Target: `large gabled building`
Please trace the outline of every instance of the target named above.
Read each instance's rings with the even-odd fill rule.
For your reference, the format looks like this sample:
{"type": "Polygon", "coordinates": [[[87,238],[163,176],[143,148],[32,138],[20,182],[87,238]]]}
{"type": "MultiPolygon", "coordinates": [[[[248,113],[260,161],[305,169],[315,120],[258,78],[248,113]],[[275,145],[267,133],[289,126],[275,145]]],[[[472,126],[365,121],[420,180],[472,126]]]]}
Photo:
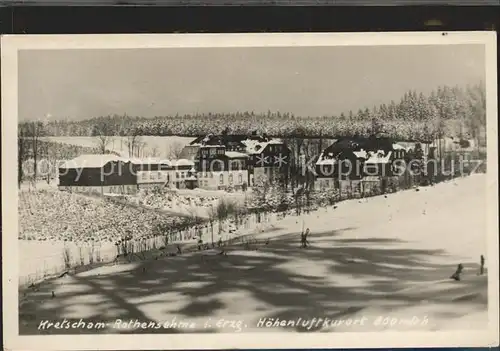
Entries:
{"type": "Polygon", "coordinates": [[[284,142],[278,139],[270,138],[264,135],[237,135],[224,133],[219,135],[208,135],[197,138],[184,148],[181,154],[182,157],[193,157],[198,176],[198,184],[200,188],[211,189],[222,189],[231,187],[238,188],[243,188],[254,185],[257,178],[261,178],[272,181],[286,177],[289,165],[290,151],[284,142]]]}
{"type": "Polygon", "coordinates": [[[406,149],[388,138],[378,138],[373,136],[369,138],[343,138],[338,140],[327,148],[320,154],[316,163],[316,173],[317,175],[315,188],[319,190],[332,187],[339,187],[343,181],[360,181],[365,178],[370,177],[369,179],[380,179],[395,176],[399,170],[395,168],[397,161],[404,161],[406,158],[406,149]]]}
{"type": "Polygon", "coordinates": [[[243,188],[247,185],[248,177],[247,163],[248,157],[246,154],[234,151],[227,151],[225,145],[210,145],[204,144],[199,146],[198,153],[194,159],[194,168],[197,173],[198,187],[209,190],[229,190],[230,188],[239,189],[243,188]]]}
{"type": "Polygon", "coordinates": [[[265,138],[261,140],[249,139],[243,141],[246,147],[246,152],[249,156],[249,183],[252,187],[259,178],[271,181],[284,181],[288,173],[290,162],[291,151],[282,140],[265,138]]]}
{"type": "Polygon", "coordinates": [[[137,183],[139,188],[159,186],[182,189],[183,188],[193,188],[196,184],[195,179],[196,173],[194,167],[194,162],[186,159],[172,160],[163,160],[151,158],[146,159],[134,159],[130,161],[135,165],[135,172],[137,179],[137,183]]]}

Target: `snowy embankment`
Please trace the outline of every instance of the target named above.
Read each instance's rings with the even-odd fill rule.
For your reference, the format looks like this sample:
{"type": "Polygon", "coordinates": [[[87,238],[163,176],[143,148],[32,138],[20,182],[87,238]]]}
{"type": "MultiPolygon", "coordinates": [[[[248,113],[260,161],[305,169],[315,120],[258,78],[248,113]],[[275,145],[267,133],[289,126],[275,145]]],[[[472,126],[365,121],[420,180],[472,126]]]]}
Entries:
{"type": "MultiPolygon", "coordinates": [[[[263,233],[261,237],[275,236],[291,230],[300,231],[303,226],[311,230],[311,240],[314,240],[314,234],[339,230],[351,229],[343,232],[343,237],[355,239],[379,238],[396,239],[412,243],[415,248],[428,249],[441,249],[458,258],[479,262],[479,255],[486,253],[486,174],[476,174],[471,176],[438,184],[432,187],[423,187],[416,190],[408,190],[371,198],[350,200],[339,203],[335,208],[329,207],[299,218],[288,217],[278,225],[284,229],[268,234],[263,233]]],[[[373,246],[384,246],[384,242],[373,246]]]]}
{"type": "MultiPolygon", "coordinates": [[[[486,253],[486,175],[475,175],[430,187],[405,191],[380,197],[342,202],[335,208],[323,209],[300,218],[288,217],[273,224],[273,228],[263,228],[254,236],[262,241],[254,249],[235,244],[226,248],[228,255],[202,258],[203,253],[194,253],[99,268],[42,283],[36,292],[22,293],[20,309],[20,333],[41,333],[36,328],[38,319],[78,321],[81,317],[111,323],[100,332],[128,332],[145,333],[172,332],[172,328],[146,329],[114,329],[116,319],[162,322],[188,322],[184,327],[176,325],[176,331],[292,331],[343,331],[484,329],[487,322],[487,276],[477,276],[479,255],[486,253]],[[299,248],[299,234],[303,225],[311,230],[308,249],[299,248]],[[464,263],[465,271],[462,282],[448,280],[458,263],[464,263]],[[303,326],[296,322],[300,318],[303,322],[315,318],[331,319],[330,325],[303,326]],[[408,325],[414,317],[419,320],[417,324],[408,325]],[[262,321],[271,321],[271,326],[265,327],[262,321]],[[222,319],[234,321],[224,325],[222,319]],[[366,322],[347,325],[356,320],[366,322]],[[210,317],[210,329],[205,325],[210,317]],[[286,323],[273,325],[276,320],[286,323]]],[[[43,330],[44,333],[74,333],[70,330],[43,330]]]]}

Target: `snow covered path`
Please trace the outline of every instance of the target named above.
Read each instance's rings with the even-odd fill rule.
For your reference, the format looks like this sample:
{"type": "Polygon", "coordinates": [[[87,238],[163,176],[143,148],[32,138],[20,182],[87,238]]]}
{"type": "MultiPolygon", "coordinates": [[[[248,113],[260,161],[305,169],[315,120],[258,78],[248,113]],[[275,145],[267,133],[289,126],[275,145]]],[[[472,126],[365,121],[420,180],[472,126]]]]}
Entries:
{"type": "MultiPolygon", "coordinates": [[[[240,247],[230,248],[228,256],[214,256],[202,261],[199,253],[99,268],[73,276],[68,276],[41,284],[40,291],[28,293],[20,306],[20,333],[75,333],[74,329],[60,330],[36,330],[40,319],[77,321],[81,318],[110,323],[100,332],[143,333],[237,331],[241,330],[266,332],[280,329],[292,331],[316,330],[361,331],[389,329],[376,323],[378,316],[392,316],[401,320],[410,318],[429,319],[427,324],[412,325],[411,330],[435,330],[447,328],[482,329],[487,321],[487,276],[477,277],[479,255],[486,253],[486,175],[476,175],[416,191],[412,190],[364,200],[355,200],[339,203],[336,209],[322,209],[302,218],[289,217],[275,224],[274,230],[256,235],[259,239],[269,238],[269,244],[260,246],[257,250],[244,250],[240,247]],[[262,328],[263,317],[286,322],[316,318],[339,320],[350,318],[360,320],[367,318],[368,322],[348,325],[306,327],[291,323],[274,328],[262,328]],[[116,319],[177,323],[176,328],[138,329],[116,329],[116,319]],[[299,233],[302,228],[302,222],[311,229],[310,248],[299,249],[299,233]],[[465,265],[463,282],[451,282],[447,280],[459,262],[465,265]]],[[[391,328],[408,329],[408,323],[401,323],[391,328]]]]}

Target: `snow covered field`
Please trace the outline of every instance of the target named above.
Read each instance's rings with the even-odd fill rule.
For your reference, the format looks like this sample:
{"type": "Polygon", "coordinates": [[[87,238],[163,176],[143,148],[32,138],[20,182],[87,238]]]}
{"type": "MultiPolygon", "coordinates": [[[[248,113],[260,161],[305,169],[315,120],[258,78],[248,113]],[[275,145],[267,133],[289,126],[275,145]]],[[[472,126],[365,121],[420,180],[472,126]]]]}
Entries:
{"type": "MultiPolygon", "coordinates": [[[[156,157],[160,157],[166,159],[170,159],[173,152],[179,152],[185,146],[195,139],[190,137],[170,136],[165,137],[159,136],[141,136],[139,141],[145,144],[143,149],[144,157],[152,156],[152,153],[157,153],[156,157]]],[[[46,137],[41,139],[66,144],[93,148],[98,147],[99,143],[96,137],[46,137]]],[[[105,146],[109,151],[113,151],[118,153],[125,157],[128,157],[128,150],[127,137],[117,136],[110,138],[110,142],[105,146]]]]}
{"type": "Polygon", "coordinates": [[[411,190],[368,199],[342,202],[335,208],[323,209],[301,218],[287,217],[255,235],[263,243],[254,251],[235,245],[229,247],[227,256],[209,255],[203,258],[197,253],[97,268],[86,272],[48,281],[40,285],[39,291],[20,292],[20,334],[105,332],[138,333],[248,331],[316,331],[439,330],[448,329],[479,330],[485,328],[487,321],[487,276],[477,276],[479,256],[486,253],[486,175],[480,174],[416,190],[411,190]],[[81,318],[109,324],[99,330],[67,329],[37,329],[40,319],[77,321],[81,318]],[[116,319],[159,322],[162,327],[150,329],[117,328],[116,319]],[[311,229],[310,248],[299,249],[299,234],[303,225],[311,229]],[[465,273],[461,282],[447,280],[459,262],[465,265],[465,273]],[[309,321],[313,318],[330,318],[332,323],[304,326],[296,322],[298,318],[309,321]],[[266,322],[287,321],[280,326],[264,328],[266,322]]]}
{"type": "MultiPolygon", "coordinates": [[[[42,235],[35,234],[30,236],[37,238],[37,240],[26,240],[22,238],[18,239],[19,251],[19,284],[23,285],[38,281],[47,276],[52,276],[65,270],[65,264],[62,252],[67,252],[73,265],[80,265],[80,260],[84,260],[86,265],[91,255],[95,261],[99,258],[106,262],[110,262],[116,257],[117,249],[114,244],[119,238],[113,242],[94,236],[95,241],[90,244],[75,241],[62,235],[56,235],[58,231],[50,233],[51,237],[47,238],[42,235]]],[[[174,217],[189,217],[195,215],[201,218],[207,218],[210,205],[216,206],[217,202],[223,198],[235,201],[243,201],[244,193],[228,193],[220,191],[189,190],[174,190],[170,196],[152,198],[149,202],[147,197],[142,197],[141,205],[137,204],[140,199],[136,196],[128,200],[131,204],[135,204],[141,208],[150,208],[160,210],[166,215],[174,217]],[[148,206],[151,201],[156,207],[148,206]]],[[[194,230],[182,233],[186,236],[172,242],[182,244],[196,242],[194,230]]],[[[149,247],[160,247],[164,245],[163,237],[154,237],[146,240],[149,247]]],[[[211,232],[207,226],[201,230],[203,242],[211,242],[211,232]]],[[[23,197],[18,201],[31,201],[30,192],[23,192],[23,197]]],[[[218,223],[214,223],[215,241],[219,240],[218,229],[218,223]]],[[[223,231],[222,240],[235,236],[223,231]]],[[[56,188],[43,188],[44,190],[59,193],[56,188]]],[[[34,219],[28,216],[23,219],[30,222],[34,219]]],[[[97,198],[91,198],[95,201],[101,201],[97,198]]],[[[43,189],[37,186],[37,190],[43,189]]]]}

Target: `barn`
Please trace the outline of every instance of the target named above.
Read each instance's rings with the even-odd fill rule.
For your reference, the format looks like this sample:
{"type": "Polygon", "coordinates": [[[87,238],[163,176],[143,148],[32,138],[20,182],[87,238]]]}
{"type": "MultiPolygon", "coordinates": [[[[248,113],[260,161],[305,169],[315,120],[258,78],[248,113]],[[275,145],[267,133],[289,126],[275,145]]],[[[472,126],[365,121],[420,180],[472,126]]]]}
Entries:
{"type": "Polygon", "coordinates": [[[58,173],[59,185],[59,189],[68,191],[83,192],[118,193],[131,193],[137,191],[137,179],[135,173],[133,164],[127,159],[111,154],[86,154],[65,162],[59,166],[58,173]]]}

